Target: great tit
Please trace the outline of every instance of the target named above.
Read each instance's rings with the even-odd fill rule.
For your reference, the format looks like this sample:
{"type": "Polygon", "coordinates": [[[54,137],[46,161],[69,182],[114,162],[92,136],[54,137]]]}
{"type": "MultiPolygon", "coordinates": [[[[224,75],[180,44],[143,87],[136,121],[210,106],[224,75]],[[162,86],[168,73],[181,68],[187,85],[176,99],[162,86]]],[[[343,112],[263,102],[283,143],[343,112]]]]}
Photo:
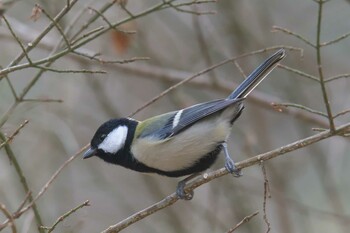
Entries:
{"type": "Polygon", "coordinates": [[[84,159],[96,156],[109,163],[116,164],[135,171],[146,173],[155,173],[170,177],[178,177],[192,175],[178,183],[176,192],[181,199],[191,199],[194,193],[185,193],[184,189],[186,182],[195,175],[208,169],[215,161],[222,150],[225,156],[225,166],[228,171],[236,176],[242,175],[230,157],[227,147],[227,141],[233,124],[240,115],[244,107],[243,102],[248,95],[276,66],[278,62],[285,57],[285,52],[282,48],[266,60],[249,75],[227,98],[215,100],[191,106],[184,109],[163,114],[141,121],[130,118],[111,119],[100,126],[92,138],[90,147],[83,155],[84,159]]]}

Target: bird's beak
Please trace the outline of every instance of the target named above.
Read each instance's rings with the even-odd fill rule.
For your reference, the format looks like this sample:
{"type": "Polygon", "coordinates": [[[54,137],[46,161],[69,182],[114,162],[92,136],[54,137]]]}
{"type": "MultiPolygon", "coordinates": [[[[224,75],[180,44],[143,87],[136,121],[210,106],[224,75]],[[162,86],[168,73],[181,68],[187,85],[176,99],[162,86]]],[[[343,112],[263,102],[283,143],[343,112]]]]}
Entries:
{"type": "Polygon", "coordinates": [[[97,150],[90,147],[83,155],[83,159],[86,159],[91,157],[95,155],[96,151],[97,150]]]}

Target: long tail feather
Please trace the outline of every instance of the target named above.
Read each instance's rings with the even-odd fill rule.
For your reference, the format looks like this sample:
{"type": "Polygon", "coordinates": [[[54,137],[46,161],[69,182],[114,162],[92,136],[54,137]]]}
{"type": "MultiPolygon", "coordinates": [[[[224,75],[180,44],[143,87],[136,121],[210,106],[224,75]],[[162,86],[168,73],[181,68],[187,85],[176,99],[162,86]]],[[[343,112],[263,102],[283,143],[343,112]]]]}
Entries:
{"type": "Polygon", "coordinates": [[[229,96],[228,99],[230,99],[245,98],[258,84],[276,67],[277,63],[285,57],[285,49],[281,49],[267,59],[248,76],[229,96]]]}

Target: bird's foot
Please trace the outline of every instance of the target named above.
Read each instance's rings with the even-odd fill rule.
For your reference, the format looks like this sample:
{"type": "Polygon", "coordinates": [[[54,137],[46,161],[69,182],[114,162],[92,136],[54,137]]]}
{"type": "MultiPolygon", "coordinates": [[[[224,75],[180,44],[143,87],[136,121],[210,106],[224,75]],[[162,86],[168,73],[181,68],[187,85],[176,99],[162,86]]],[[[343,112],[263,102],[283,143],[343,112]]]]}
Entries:
{"type": "Polygon", "coordinates": [[[223,149],[225,156],[225,167],[228,172],[232,174],[236,177],[238,177],[242,176],[242,171],[236,167],[236,166],[234,162],[231,158],[228,151],[227,147],[227,143],[225,142],[223,143],[222,144],[223,149]]]}
{"type": "Polygon", "coordinates": [[[184,190],[186,183],[185,181],[180,181],[178,184],[176,191],[177,196],[181,199],[184,200],[191,200],[193,198],[194,194],[193,190],[192,190],[189,192],[187,192],[184,190]]]}
{"type": "Polygon", "coordinates": [[[200,173],[195,173],[187,177],[178,183],[176,191],[177,196],[181,199],[184,200],[191,200],[193,198],[194,194],[193,190],[192,190],[188,192],[185,191],[186,182],[187,182],[198,175],[200,173]]]}

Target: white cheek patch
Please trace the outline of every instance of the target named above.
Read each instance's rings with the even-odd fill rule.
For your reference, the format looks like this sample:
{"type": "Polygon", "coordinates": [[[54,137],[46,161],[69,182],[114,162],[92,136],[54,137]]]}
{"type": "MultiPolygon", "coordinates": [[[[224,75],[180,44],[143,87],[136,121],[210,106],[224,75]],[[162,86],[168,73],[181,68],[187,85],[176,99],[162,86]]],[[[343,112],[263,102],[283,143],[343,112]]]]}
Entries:
{"type": "Polygon", "coordinates": [[[124,145],[127,137],[128,131],[128,130],[127,126],[119,126],[108,134],[106,138],[103,141],[98,147],[98,149],[102,149],[104,152],[109,153],[115,153],[119,151],[124,145]]]}

